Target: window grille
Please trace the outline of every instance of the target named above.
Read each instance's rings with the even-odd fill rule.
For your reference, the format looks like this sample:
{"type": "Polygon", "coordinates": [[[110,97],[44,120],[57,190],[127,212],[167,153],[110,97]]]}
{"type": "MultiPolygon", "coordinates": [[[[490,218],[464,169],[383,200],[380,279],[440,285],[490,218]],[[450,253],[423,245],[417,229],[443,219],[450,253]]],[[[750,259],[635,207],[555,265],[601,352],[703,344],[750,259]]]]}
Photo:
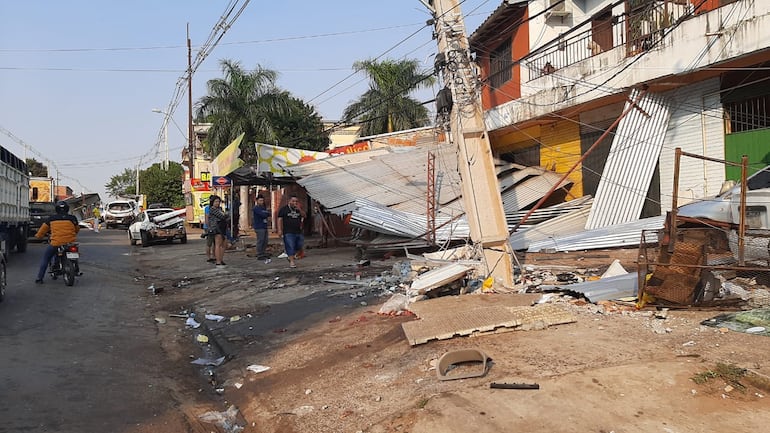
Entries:
{"type": "Polygon", "coordinates": [[[770,119],[768,119],[768,108],[770,105],[770,95],[765,95],[737,102],[731,103],[726,105],[725,110],[729,123],[729,132],[734,133],[754,130],[766,128],[770,127],[770,119]]]}
{"type": "Polygon", "coordinates": [[[489,84],[494,89],[500,88],[505,83],[509,81],[512,77],[512,60],[511,41],[507,40],[495,49],[490,55],[490,69],[489,84]]]}

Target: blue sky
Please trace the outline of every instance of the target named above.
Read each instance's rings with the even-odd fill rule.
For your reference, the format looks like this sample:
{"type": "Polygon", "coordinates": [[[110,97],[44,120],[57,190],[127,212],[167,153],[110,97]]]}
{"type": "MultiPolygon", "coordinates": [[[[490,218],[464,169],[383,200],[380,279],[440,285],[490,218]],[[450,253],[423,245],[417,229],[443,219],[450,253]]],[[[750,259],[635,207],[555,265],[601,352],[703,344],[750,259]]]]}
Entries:
{"type": "MultiPolygon", "coordinates": [[[[93,1],[75,0],[18,1],[0,0],[0,126],[30,146],[28,151],[0,131],[0,144],[19,156],[54,161],[59,169],[59,183],[71,186],[75,192],[97,192],[107,201],[104,185],[114,175],[141,162],[143,168],[164,158],[158,144],[164,115],[152,112],[153,107],[166,111],[173,98],[176,85],[187,66],[186,30],[189,25],[194,57],[232,1],[216,0],[93,1]]],[[[268,2],[252,0],[193,75],[193,103],[206,93],[205,81],[222,76],[219,64],[220,59],[234,59],[250,70],[258,64],[279,72],[278,86],[314,105],[325,120],[339,120],[345,106],[364,92],[368,84],[361,74],[351,76],[353,61],[371,58],[416,59],[430,69],[437,46],[425,24],[431,15],[419,0],[391,0],[387,2],[335,0],[327,2],[295,1],[268,2]]],[[[185,92],[169,126],[170,159],[179,162],[186,135],[187,97],[185,92]]],[[[468,0],[462,3],[468,33],[473,31],[500,4],[500,0],[468,0]]],[[[434,90],[414,95],[421,100],[432,100],[434,90]]]]}

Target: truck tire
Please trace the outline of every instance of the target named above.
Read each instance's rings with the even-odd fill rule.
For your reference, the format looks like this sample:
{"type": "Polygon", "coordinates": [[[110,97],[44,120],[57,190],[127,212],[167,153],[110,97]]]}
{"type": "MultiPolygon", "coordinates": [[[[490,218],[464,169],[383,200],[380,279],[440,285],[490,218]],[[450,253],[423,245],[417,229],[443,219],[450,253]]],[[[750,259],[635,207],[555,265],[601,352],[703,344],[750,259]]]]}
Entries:
{"type": "Polygon", "coordinates": [[[143,231],[140,231],[142,247],[148,247],[151,241],[151,237],[150,234],[146,231],[142,230],[143,231]]]}
{"type": "Polygon", "coordinates": [[[26,252],[27,248],[27,237],[22,234],[27,232],[27,228],[25,227],[17,233],[16,240],[16,248],[17,252],[22,253],[26,252]]]}
{"type": "Polygon", "coordinates": [[[187,236],[185,233],[181,238],[180,240],[182,244],[186,244],[187,242],[187,236]]]}
{"type": "Polygon", "coordinates": [[[6,266],[4,260],[0,260],[0,302],[2,302],[5,296],[6,284],[7,280],[6,279],[6,266]]]}

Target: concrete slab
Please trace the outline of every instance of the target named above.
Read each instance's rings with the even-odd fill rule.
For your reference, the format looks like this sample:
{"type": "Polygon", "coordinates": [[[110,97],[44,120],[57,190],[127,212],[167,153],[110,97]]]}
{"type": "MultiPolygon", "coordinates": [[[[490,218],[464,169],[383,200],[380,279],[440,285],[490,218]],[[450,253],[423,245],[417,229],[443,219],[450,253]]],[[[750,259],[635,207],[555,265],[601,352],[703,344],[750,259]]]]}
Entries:
{"type": "Polygon", "coordinates": [[[550,304],[527,306],[506,305],[506,303],[521,302],[521,298],[516,299],[514,295],[498,295],[500,302],[496,304],[490,303],[493,299],[484,295],[466,295],[451,298],[461,298],[444,300],[440,298],[416,303],[410,306],[412,310],[417,309],[419,320],[402,324],[402,328],[410,345],[424,344],[429,341],[448,339],[458,336],[467,336],[478,333],[489,332],[502,328],[529,329],[541,329],[554,325],[574,322],[576,318],[563,307],[550,304]]]}

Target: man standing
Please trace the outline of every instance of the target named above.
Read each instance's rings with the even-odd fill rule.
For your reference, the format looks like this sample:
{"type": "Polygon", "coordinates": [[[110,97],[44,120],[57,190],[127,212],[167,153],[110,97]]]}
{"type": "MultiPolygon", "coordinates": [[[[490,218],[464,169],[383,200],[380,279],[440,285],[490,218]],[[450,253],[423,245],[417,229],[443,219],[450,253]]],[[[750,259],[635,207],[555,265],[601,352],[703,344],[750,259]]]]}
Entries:
{"type": "Polygon", "coordinates": [[[261,194],[257,196],[256,203],[252,210],[252,225],[255,231],[257,240],[256,245],[256,257],[260,260],[268,260],[269,256],[267,255],[266,250],[268,239],[267,225],[269,216],[269,212],[266,208],[264,198],[261,194]]]}
{"type": "Polygon", "coordinates": [[[214,254],[214,247],[215,237],[213,233],[210,233],[209,226],[209,222],[210,204],[206,204],[204,207],[204,221],[202,225],[203,231],[203,236],[206,240],[206,254],[208,263],[215,263],[214,254]]]}
{"type": "Polygon", "coordinates": [[[291,195],[288,204],[280,209],[278,213],[278,235],[282,237],[284,244],[285,252],[288,256],[291,268],[296,268],[295,260],[296,256],[302,251],[304,242],[302,230],[305,214],[300,205],[298,198],[294,195],[291,195]]]}

